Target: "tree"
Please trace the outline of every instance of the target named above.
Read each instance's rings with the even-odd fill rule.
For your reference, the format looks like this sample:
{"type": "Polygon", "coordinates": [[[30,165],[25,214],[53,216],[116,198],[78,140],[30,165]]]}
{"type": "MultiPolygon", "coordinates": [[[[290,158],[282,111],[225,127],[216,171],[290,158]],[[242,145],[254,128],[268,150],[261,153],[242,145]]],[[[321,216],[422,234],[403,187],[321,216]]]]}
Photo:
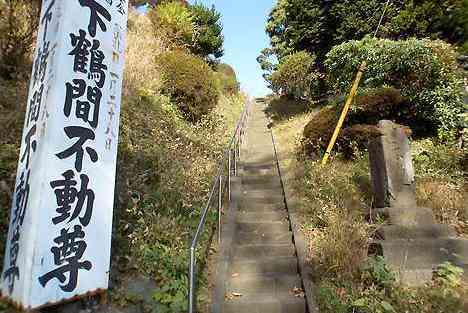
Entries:
{"type": "Polygon", "coordinates": [[[315,56],[305,51],[301,51],[290,55],[284,58],[282,63],[279,65],[278,70],[273,73],[271,78],[272,84],[272,88],[275,92],[299,99],[310,98],[314,91],[314,87],[318,79],[318,74],[315,68],[315,56]]]}
{"type": "Polygon", "coordinates": [[[223,27],[221,23],[221,14],[217,12],[214,6],[210,8],[206,7],[202,4],[197,3],[189,7],[191,12],[192,12],[193,20],[197,30],[197,34],[194,38],[194,43],[192,48],[192,52],[204,58],[213,58],[217,59],[223,56],[224,52],[223,48],[224,40],[222,33],[223,27]]]}
{"type": "Polygon", "coordinates": [[[149,16],[154,26],[155,31],[168,41],[168,45],[174,47],[184,47],[189,49],[193,45],[193,41],[196,31],[196,27],[192,13],[185,5],[177,1],[169,2],[158,5],[149,12],[149,16]]]}
{"type": "Polygon", "coordinates": [[[270,89],[272,87],[271,84],[272,75],[274,71],[276,71],[278,66],[272,59],[274,56],[274,50],[271,48],[266,48],[261,51],[259,56],[256,59],[264,73],[262,76],[269,85],[270,89]]]}
{"type": "MultiPolygon", "coordinates": [[[[266,30],[270,38],[272,48],[280,60],[294,51],[305,50],[316,54],[320,66],[333,46],[349,40],[362,39],[365,35],[373,33],[381,16],[386,0],[349,0],[337,1],[315,0],[279,0],[269,16],[266,30]]],[[[412,37],[428,37],[432,39],[442,39],[454,44],[464,44],[468,38],[468,0],[449,0],[445,1],[427,0],[393,0],[387,11],[379,35],[391,39],[404,39],[412,37]]]]}

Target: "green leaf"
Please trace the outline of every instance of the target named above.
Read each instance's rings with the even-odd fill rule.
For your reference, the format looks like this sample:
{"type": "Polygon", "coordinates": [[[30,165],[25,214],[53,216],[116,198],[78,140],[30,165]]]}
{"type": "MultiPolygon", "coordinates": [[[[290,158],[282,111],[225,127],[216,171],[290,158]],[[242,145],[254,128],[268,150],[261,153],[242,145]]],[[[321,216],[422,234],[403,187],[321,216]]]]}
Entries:
{"type": "Polygon", "coordinates": [[[367,299],[365,298],[361,298],[356,300],[352,303],[353,308],[354,307],[362,308],[367,306],[367,299]]]}
{"type": "Polygon", "coordinates": [[[389,303],[385,301],[383,301],[380,303],[385,312],[395,312],[395,311],[392,305],[389,303]]]}

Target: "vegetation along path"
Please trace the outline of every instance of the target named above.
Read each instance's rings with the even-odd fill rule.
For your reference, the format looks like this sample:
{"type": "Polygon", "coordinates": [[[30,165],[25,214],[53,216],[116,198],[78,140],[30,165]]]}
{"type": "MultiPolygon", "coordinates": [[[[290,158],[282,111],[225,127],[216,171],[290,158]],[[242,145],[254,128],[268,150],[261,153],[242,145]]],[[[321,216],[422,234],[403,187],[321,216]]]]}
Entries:
{"type": "Polygon", "coordinates": [[[235,231],[230,253],[231,257],[228,267],[227,276],[223,288],[225,292],[224,302],[221,306],[223,313],[245,312],[254,313],[266,312],[275,313],[279,312],[298,313],[306,312],[306,305],[302,290],[302,281],[298,271],[296,252],[287,212],[285,208],[281,180],[278,172],[275,152],[270,132],[267,126],[267,119],[260,105],[255,105],[249,123],[247,133],[247,143],[243,153],[243,167],[240,172],[241,180],[241,193],[239,201],[239,209],[233,222],[235,231]]]}

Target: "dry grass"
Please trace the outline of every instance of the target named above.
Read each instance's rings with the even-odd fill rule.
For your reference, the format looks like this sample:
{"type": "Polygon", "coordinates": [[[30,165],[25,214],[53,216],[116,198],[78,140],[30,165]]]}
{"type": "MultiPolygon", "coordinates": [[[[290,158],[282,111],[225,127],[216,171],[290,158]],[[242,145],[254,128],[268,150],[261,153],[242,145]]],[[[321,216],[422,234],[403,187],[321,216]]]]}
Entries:
{"type": "Polygon", "coordinates": [[[167,50],[164,44],[163,38],[155,37],[152,24],[150,20],[147,16],[136,13],[134,9],[129,12],[129,29],[126,46],[126,60],[123,89],[124,97],[133,94],[139,90],[143,90],[156,93],[160,90],[162,83],[162,79],[160,74],[156,68],[156,60],[157,56],[167,50]]]}
{"type": "Polygon", "coordinates": [[[310,259],[315,265],[318,275],[346,277],[351,277],[358,271],[360,266],[367,257],[367,248],[370,236],[373,228],[363,220],[363,213],[367,203],[361,187],[362,175],[362,163],[357,166],[353,163],[336,160],[326,168],[322,168],[318,162],[307,160],[302,157],[300,145],[304,127],[311,119],[315,112],[290,116],[275,125],[274,129],[281,161],[289,173],[295,178],[291,180],[294,190],[302,205],[298,208],[301,214],[302,224],[302,229],[309,243],[310,259]]]}
{"type": "Polygon", "coordinates": [[[412,152],[416,175],[416,194],[419,206],[431,208],[438,222],[454,226],[458,233],[463,236],[468,237],[468,184],[466,180],[466,174],[463,169],[463,163],[467,156],[459,149],[449,145],[441,145],[429,139],[412,141],[412,152]]]}
{"type": "Polygon", "coordinates": [[[433,211],[436,218],[439,223],[447,224],[453,226],[461,236],[468,237],[468,184],[460,185],[435,179],[427,178],[426,179],[422,179],[417,182],[417,195],[418,203],[420,206],[432,208],[433,211]]]}

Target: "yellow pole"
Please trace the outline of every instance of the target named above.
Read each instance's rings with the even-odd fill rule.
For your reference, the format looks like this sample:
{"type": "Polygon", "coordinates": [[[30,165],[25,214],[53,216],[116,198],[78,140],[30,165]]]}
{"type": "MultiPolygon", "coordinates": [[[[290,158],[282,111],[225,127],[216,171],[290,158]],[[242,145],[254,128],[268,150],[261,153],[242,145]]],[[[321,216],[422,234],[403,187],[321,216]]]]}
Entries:
{"type": "Polygon", "coordinates": [[[359,68],[353,85],[344,107],[332,137],[329,144],[326,152],[322,160],[322,165],[326,165],[337,139],[352,102],[356,94],[358,88],[368,62],[363,61],[359,68]]]}

